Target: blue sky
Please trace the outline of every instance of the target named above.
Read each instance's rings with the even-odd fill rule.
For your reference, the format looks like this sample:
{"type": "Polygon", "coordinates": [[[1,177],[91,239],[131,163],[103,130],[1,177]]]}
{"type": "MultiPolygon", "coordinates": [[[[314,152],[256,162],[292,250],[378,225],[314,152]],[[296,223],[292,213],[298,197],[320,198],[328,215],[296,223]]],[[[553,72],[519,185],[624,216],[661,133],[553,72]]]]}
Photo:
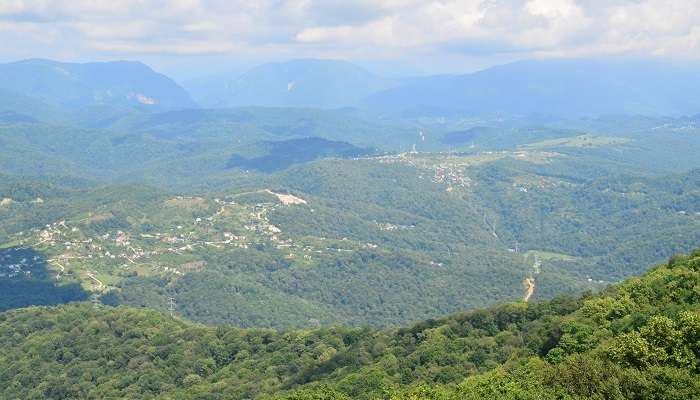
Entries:
{"type": "Polygon", "coordinates": [[[193,76],[218,69],[241,68],[261,62],[301,57],[336,58],[354,61],[388,74],[463,72],[514,60],[539,57],[556,57],[624,55],[700,59],[700,0],[404,0],[269,0],[264,1],[206,0],[0,0],[0,61],[37,57],[74,61],[125,59],[142,60],[165,72],[193,76]]]}

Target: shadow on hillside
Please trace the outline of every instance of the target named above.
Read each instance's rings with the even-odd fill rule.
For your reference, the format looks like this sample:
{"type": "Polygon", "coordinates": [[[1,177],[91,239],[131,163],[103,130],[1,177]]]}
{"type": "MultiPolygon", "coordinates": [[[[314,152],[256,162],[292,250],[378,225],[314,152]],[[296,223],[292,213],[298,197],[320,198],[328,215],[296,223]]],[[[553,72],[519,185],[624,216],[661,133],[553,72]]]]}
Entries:
{"type": "Polygon", "coordinates": [[[0,312],[12,309],[36,305],[52,305],[88,299],[89,294],[78,283],[61,284],[55,280],[55,274],[49,272],[46,260],[35,250],[25,247],[13,247],[0,250],[0,312]]]}
{"type": "Polygon", "coordinates": [[[274,142],[263,142],[258,145],[265,149],[266,154],[257,157],[247,158],[239,154],[233,154],[226,163],[226,168],[237,168],[270,173],[286,169],[293,165],[305,163],[327,157],[350,158],[369,155],[374,153],[374,149],[360,148],[345,142],[333,141],[315,137],[301,138],[274,142]]]}

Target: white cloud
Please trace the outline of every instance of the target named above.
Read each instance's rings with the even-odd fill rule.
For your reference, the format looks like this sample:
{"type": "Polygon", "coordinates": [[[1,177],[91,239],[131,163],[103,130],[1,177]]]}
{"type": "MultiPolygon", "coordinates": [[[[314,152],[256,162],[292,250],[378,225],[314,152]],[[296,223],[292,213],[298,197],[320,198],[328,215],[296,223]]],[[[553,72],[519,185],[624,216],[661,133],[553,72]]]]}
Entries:
{"type": "Polygon", "coordinates": [[[204,44],[196,41],[190,42],[182,41],[172,44],[163,43],[145,44],[134,45],[128,42],[122,42],[117,41],[113,42],[97,42],[91,43],[92,47],[101,51],[124,54],[165,54],[188,55],[196,55],[229,52],[240,50],[242,49],[233,43],[227,42],[218,42],[210,41],[204,44]]]}
{"type": "Polygon", "coordinates": [[[519,57],[612,54],[626,53],[700,58],[700,1],[693,0],[257,0],[1,0],[0,5],[0,40],[3,44],[2,58],[21,57],[33,52],[37,56],[52,57],[58,54],[93,54],[103,58],[145,54],[223,54],[270,57],[280,54],[306,56],[360,57],[455,57],[501,57],[505,53],[514,53],[519,57]]]}

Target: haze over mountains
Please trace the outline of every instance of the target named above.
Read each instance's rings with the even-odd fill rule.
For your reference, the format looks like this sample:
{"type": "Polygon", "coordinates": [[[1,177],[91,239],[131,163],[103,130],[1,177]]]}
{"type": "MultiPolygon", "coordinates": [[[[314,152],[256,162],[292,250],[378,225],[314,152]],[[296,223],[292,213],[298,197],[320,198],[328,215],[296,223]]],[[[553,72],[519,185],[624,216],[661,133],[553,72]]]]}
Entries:
{"type": "Polygon", "coordinates": [[[225,108],[245,106],[334,108],[350,107],[372,112],[409,115],[491,114],[556,117],[592,117],[611,114],[642,115],[689,115],[700,111],[700,98],[694,94],[700,91],[700,69],[693,63],[675,63],[649,59],[630,60],[610,59],[557,59],[524,61],[494,67],[468,74],[427,76],[404,79],[384,78],[346,61],[302,59],[260,65],[240,75],[203,78],[187,85],[190,93],[172,80],[141,63],[121,61],[115,62],[77,64],[34,59],[0,65],[1,111],[35,109],[37,115],[48,115],[58,107],[73,110],[86,107],[125,107],[148,111],[158,111],[191,108],[225,108]]]}
{"type": "MultiPolygon", "coordinates": [[[[193,237],[207,235],[214,244],[224,232],[248,239],[238,245],[257,249],[220,255],[208,248],[166,261],[181,264],[208,262],[208,267],[177,280],[155,267],[135,270],[136,278],[110,264],[100,267],[114,303],[159,307],[167,294],[144,296],[141,292],[172,287],[191,302],[182,314],[199,321],[270,327],[304,327],[316,315],[322,324],[347,322],[380,325],[409,321],[520,295],[523,265],[532,264],[532,255],[511,254],[515,243],[531,251],[557,254],[543,264],[535,297],[594,288],[638,271],[632,269],[690,248],[697,236],[696,168],[700,168],[698,118],[673,116],[699,112],[696,69],[655,61],[549,60],[514,63],[466,75],[420,77],[401,80],[384,79],[344,61],[302,60],[262,65],[225,83],[211,82],[223,92],[198,91],[199,105],[179,84],[138,62],[76,64],[29,60],[0,66],[4,79],[0,85],[0,166],[13,182],[39,182],[57,187],[108,185],[110,190],[67,195],[44,189],[35,195],[45,203],[34,203],[23,186],[12,184],[1,195],[5,241],[32,227],[66,220],[93,240],[115,230],[137,237],[204,218],[224,218],[209,230],[190,232],[193,237]],[[174,193],[199,196],[176,211],[160,215],[161,204],[170,204],[174,193]],[[210,290],[211,280],[231,286],[211,297],[213,311],[204,314],[201,294],[210,290]],[[80,221],[99,208],[105,221],[82,228],[80,221]],[[230,196],[231,209],[219,216],[215,194],[230,196]],[[354,277],[356,298],[342,292],[342,281],[354,277]],[[405,300],[414,292],[426,293],[424,302],[408,307],[405,300]],[[234,258],[253,264],[246,273],[226,264],[234,258]],[[381,275],[404,287],[388,296],[381,275]],[[287,208],[271,192],[301,200],[287,208]],[[284,246],[297,246],[316,255],[286,252],[284,246]],[[600,215],[589,209],[591,203],[609,205],[600,215]],[[476,281],[488,288],[484,292],[468,290],[476,281]],[[237,304],[240,310],[232,315],[222,304],[237,304]],[[265,274],[267,267],[277,270],[278,282],[265,274]],[[625,244],[630,235],[638,237],[636,245],[625,244]],[[628,114],[623,117],[596,117],[609,114],[628,114]],[[270,304],[255,303],[263,296],[270,304]],[[651,231],[666,235],[661,241],[651,231]]],[[[144,241],[145,254],[156,252],[159,246],[144,241]]],[[[34,240],[35,234],[23,235],[19,241],[34,240]]]]}
{"type": "Polygon", "coordinates": [[[700,99],[692,94],[700,90],[700,69],[697,64],[676,64],[659,60],[583,59],[558,59],[523,61],[494,67],[468,74],[428,76],[408,79],[384,79],[347,62],[309,59],[261,65],[242,75],[224,80],[213,80],[204,88],[201,84],[193,90],[195,98],[209,99],[199,104],[214,107],[252,105],[265,106],[318,107],[330,108],[348,106],[384,112],[421,114],[460,113],[476,114],[493,113],[527,115],[534,114],[556,116],[593,116],[613,114],[678,115],[698,112],[700,99]]]}
{"type": "Polygon", "coordinates": [[[277,63],[269,63],[258,66],[239,76],[223,77],[214,78],[208,82],[201,82],[190,90],[203,107],[268,106],[277,107],[310,107],[333,108],[357,105],[364,99],[372,94],[395,85],[393,80],[380,77],[349,62],[331,60],[300,59],[277,63]]]}
{"type": "Polygon", "coordinates": [[[0,66],[4,78],[0,91],[0,366],[0,398],[286,399],[295,400],[506,398],[510,399],[615,398],[619,386],[645,400],[670,380],[677,389],[670,398],[693,398],[697,388],[697,313],[700,252],[690,252],[700,241],[700,108],[696,98],[697,74],[691,67],[648,61],[552,60],[515,63],[471,74],[388,80],[345,62],[304,60],[260,66],[233,79],[216,80],[193,91],[198,105],[181,85],[137,62],[74,64],[30,60],[0,66]],[[640,278],[619,283],[680,252],[687,252],[640,278]],[[600,373],[579,378],[582,370],[600,373]],[[574,376],[553,382],[551,376],[574,376]]]}
{"type": "Polygon", "coordinates": [[[152,106],[157,109],[187,108],[196,106],[189,96],[182,88],[169,78],[154,71],[143,63],[123,61],[78,64],[74,63],[64,63],[47,60],[34,59],[0,65],[0,89],[9,92],[43,101],[50,105],[71,108],[95,106],[152,106]]]}
{"type": "Polygon", "coordinates": [[[0,0],[0,399],[84,400],[700,400],[700,31],[700,0],[429,0],[425,1],[317,0],[233,1],[207,0],[0,0]]]}
{"type": "Polygon", "coordinates": [[[432,111],[436,113],[459,113],[476,114],[489,113],[579,117],[611,114],[674,115],[696,113],[700,108],[700,98],[692,94],[700,91],[700,68],[696,65],[681,65],[654,60],[576,59],[554,59],[516,62],[465,75],[427,77],[377,93],[369,97],[363,104],[369,107],[402,112],[423,113],[432,111]]]}

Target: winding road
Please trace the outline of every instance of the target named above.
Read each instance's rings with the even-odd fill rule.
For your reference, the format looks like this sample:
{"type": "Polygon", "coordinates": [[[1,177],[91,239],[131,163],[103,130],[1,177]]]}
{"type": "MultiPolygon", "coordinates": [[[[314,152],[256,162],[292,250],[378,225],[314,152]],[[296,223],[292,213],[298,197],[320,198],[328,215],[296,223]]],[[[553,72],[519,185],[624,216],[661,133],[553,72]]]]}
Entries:
{"type": "Polygon", "coordinates": [[[104,285],[100,280],[96,278],[92,272],[87,272],[86,275],[90,278],[96,282],[96,289],[98,290],[102,290],[104,287],[104,285]]]}
{"type": "Polygon", "coordinates": [[[534,278],[529,277],[527,278],[526,278],[524,282],[526,286],[526,293],[523,299],[527,303],[531,297],[534,293],[535,289],[535,282],[534,278]]]}
{"type": "Polygon", "coordinates": [[[534,256],[534,260],[532,268],[533,269],[532,273],[529,277],[525,278],[524,283],[526,288],[526,292],[523,299],[526,303],[531,298],[535,291],[535,281],[534,276],[540,273],[541,262],[536,253],[534,256]]]}

